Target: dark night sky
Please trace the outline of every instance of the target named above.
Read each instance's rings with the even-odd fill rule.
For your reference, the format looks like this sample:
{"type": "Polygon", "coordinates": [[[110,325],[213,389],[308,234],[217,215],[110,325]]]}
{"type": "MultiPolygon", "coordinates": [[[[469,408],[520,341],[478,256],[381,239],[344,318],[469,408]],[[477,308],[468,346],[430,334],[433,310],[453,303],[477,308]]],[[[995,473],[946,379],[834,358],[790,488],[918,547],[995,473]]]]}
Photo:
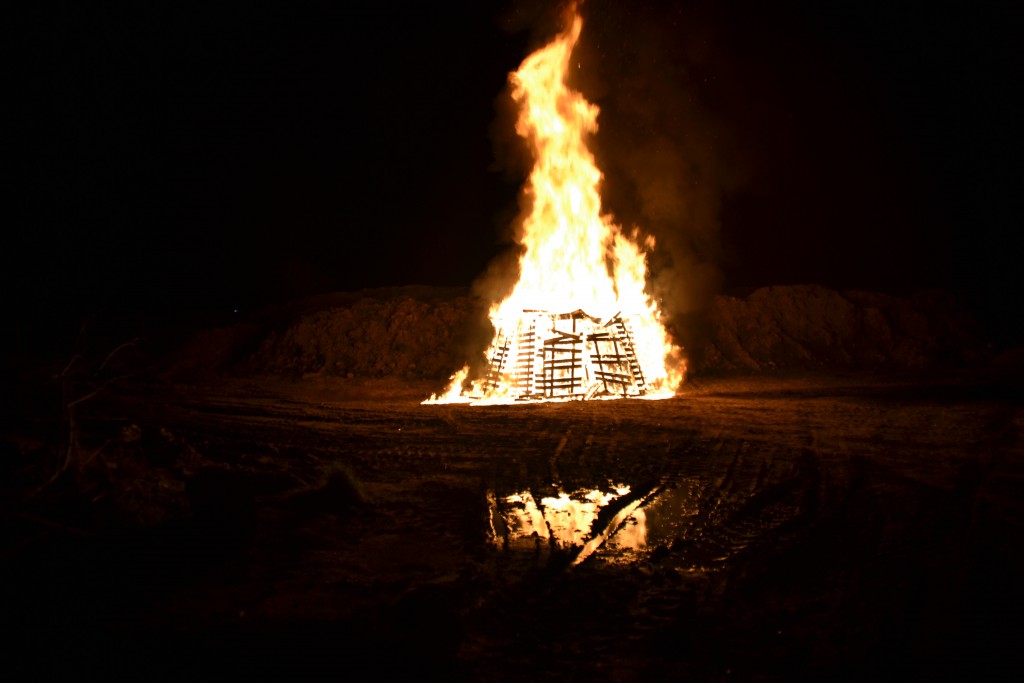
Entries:
{"type": "MultiPolygon", "coordinates": [[[[545,3],[422,4],[411,10],[387,3],[353,9],[348,3],[280,3],[278,8],[150,2],[95,9],[85,2],[36,12],[11,38],[24,92],[11,106],[24,122],[14,158],[17,217],[5,234],[6,275],[21,327],[33,328],[41,317],[74,317],[94,312],[211,313],[324,291],[404,284],[467,285],[487,267],[516,214],[517,170],[498,168],[508,152],[498,104],[507,77],[550,25],[545,3]]],[[[653,215],[663,234],[678,225],[678,243],[718,269],[724,289],[806,282],[907,293],[917,287],[944,286],[966,298],[1000,338],[1020,342],[1020,223],[1009,209],[1021,175],[1019,123],[1008,105],[1020,81],[1011,67],[1010,13],[971,5],[854,2],[622,3],[594,0],[586,2],[579,86],[603,109],[596,148],[609,184],[609,208],[629,224],[653,215]],[[645,202],[645,173],[693,185],[684,195],[701,208],[662,212],[645,202]],[[647,162],[636,150],[661,150],[647,162]]]]}

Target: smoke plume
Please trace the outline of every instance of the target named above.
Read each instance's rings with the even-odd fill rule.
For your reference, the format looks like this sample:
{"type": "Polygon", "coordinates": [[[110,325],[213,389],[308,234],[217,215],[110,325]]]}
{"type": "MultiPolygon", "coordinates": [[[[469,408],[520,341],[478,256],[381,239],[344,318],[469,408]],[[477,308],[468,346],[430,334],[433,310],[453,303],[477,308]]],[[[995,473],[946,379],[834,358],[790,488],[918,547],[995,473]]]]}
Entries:
{"type": "Polygon", "coordinates": [[[599,129],[590,146],[604,175],[602,197],[604,210],[627,231],[635,228],[656,238],[656,249],[649,255],[650,293],[659,300],[670,332],[697,364],[693,354],[704,346],[708,309],[721,284],[720,208],[723,194],[737,187],[741,181],[735,143],[727,127],[714,114],[714,100],[727,60],[708,9],[691,6],[621,3],[605,0],[591,0],[582,6],[584,29],[574,58],[577,63],[573,85],[600,108],[599,129]]]}

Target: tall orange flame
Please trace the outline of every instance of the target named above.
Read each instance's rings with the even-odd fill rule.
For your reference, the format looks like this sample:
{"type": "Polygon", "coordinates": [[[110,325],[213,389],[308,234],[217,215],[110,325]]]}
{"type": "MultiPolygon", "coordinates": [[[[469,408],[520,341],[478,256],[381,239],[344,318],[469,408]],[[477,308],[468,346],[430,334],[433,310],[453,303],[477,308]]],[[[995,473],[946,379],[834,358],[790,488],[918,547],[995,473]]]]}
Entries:
{"type": "MultiPolygon", "coordinates": [[[[603,176],[585,142],[597,130],[598,107],[565,84],[571,56],[582,29],[582,19],[574,12],[569,28],[544,47],[531,54],[510,77],[512,96],[520,108],[515,132],[530,141],[536,158],[526,189],[533,206],[522,227],[519,279],[508,298],[490,307],[490,317],[497,330],[515,330],[527,311],[567,312],[581,310],[598,319],[629,318],[636,355],[644,371],[647,397],[671,397],[682,380],[686,365],[670,359],[679,355],[666,334],[658,307],[645,292],[647,272],[645,251],[602,212],[599,186],[603,176]]],[[[487,386],[477,381],[470,392],[461,391],[464,371],[441,398],[433,397],[428,402],[463,400],[500,400],[507,392],[508,379],[487,386]]],[[[654,240],[648,236],[642,247],[653,250],[654,240]]]]}

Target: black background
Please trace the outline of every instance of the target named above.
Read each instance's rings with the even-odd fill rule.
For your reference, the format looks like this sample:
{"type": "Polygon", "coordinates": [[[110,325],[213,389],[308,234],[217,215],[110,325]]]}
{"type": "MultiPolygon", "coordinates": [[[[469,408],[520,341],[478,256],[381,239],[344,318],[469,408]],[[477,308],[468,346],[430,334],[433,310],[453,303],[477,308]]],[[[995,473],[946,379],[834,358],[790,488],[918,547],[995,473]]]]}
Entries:
{"type": "MultiPolygon", "coordinates": [[[[223,315],[316,292],[405,284],[467,285],[508,243],[524,169],[510,138],[506,75],[558,25],[551,3],[359,4],[323,2],[240,5],[148,2],[41,6],[9,27],[17,79],[9,105],[19,122],[11,137],[14,195],[2,252],[19,343],[90,315],[151,316],[223,315]]],[[[1010,11],[995,5],[855,2],[620,3],[592,0],[581,6],[585,22],[575,85],[602,108],[594,148],[607,180],[606,208],[625,224],[639,224],[713,274],[698,284],[709,291],[806,282],[907,294],[920,286],[949,288],[975,310],[998,345],[1020,344],[1021,242],[1014,204],[1020,167],[1010,11]],[[672,152],[648,171],[659,178],[691,178],[694,211],[655,215],[641,200],[644,173],[621,148],[658,138],[672,152]]]]}

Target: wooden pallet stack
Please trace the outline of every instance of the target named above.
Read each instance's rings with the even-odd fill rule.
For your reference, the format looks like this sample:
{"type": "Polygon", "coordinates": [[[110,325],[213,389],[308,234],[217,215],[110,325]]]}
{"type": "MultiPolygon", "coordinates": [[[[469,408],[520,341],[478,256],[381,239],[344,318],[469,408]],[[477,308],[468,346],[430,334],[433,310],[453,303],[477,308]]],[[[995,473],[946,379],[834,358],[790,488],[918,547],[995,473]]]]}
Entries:
{"type": "Polygon", "coordinates": [[[632,333],[627,320],[619,314],[603,321],[579,310],[569,313],[552,314],[545,311],[525,311],[515,324],[516,330],[499,330],[492,348],[489,367],[484,386],[486,391],[495,391],[507,385],[513,399],[522,401],[545,400],[586,399],[613,396],[627,397],[644,395],[646,388],[642,369],[636,353],[632,333]],[[510,370],[509,363],[510,357],[514,361],[510,370]]]}

